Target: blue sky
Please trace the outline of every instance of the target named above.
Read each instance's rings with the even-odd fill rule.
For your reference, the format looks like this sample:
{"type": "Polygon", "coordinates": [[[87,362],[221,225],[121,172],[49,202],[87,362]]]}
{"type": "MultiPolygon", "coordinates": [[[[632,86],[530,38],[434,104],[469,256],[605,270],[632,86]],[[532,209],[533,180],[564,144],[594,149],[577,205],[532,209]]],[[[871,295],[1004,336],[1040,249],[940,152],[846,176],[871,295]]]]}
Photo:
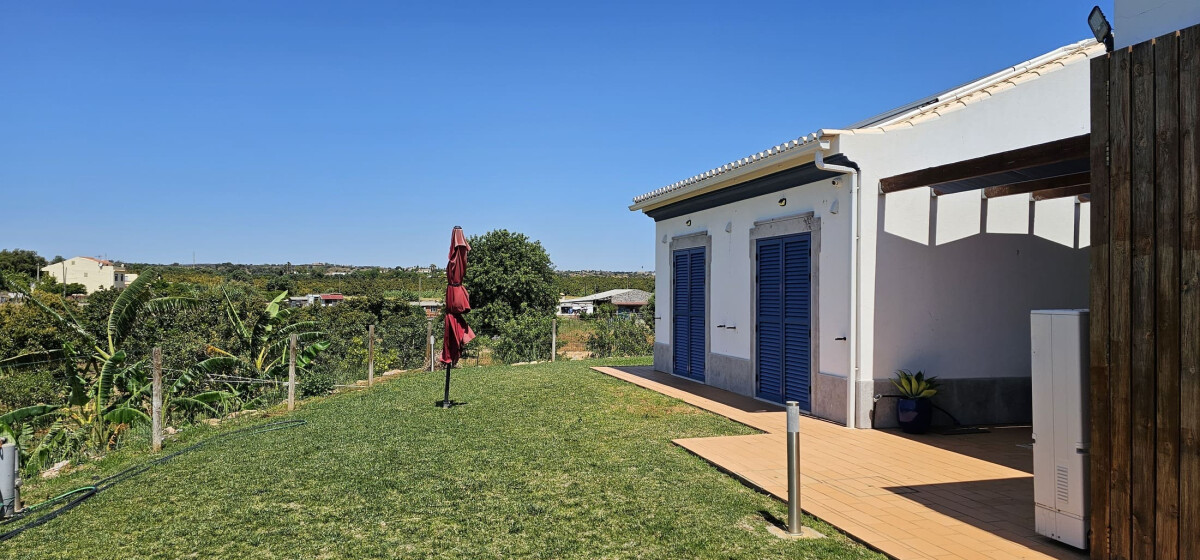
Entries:
{"type": "MultiPolygon", "coordinates": [[[[328,262],[393,266],[444,262],[451,226],[462,225],[469,235],[506,227],[542,241],[559,269],[652,270],[653,221],[626,209],[634,196],[822,127],[839,127],[1090,36],[1085,19],[1093,3],[1065,0],[986,2],[594,2],[499,3],[495,2],[5,2],[0,9],[0,248],[31,248],[47,256],[99,255],[140,262],[206,262],[283,263],[328,262]],[[463,201],[456,216],[444,210],[456,197],[463,201]],[[822,70],[852,71],[847,81],[822,70]]],[[[1112,2],[1100,4],[1111,19],[1112,2]]]]}

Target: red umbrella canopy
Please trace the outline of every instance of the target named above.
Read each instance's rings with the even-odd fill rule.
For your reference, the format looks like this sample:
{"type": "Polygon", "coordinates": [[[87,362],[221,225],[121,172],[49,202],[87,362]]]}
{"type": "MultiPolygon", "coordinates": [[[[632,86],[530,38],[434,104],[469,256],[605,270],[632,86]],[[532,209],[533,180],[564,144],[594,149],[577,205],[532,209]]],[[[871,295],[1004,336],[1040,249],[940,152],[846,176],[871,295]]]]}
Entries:
{"type": "Polygon", "coordinates": [[[462,314],[470,311],[469,295],[462,284],[467,264],[467,257],[470,247],[461,228],[456,226],[452,232],[451,245],[446,269],[447,277],[447,289],[445,299],[446,314],[445,318],[442,356],[441,361],[448,364],[456,363],[461,356],[463,347],[474,338],[475,334],[463,318],[462,314]]]}

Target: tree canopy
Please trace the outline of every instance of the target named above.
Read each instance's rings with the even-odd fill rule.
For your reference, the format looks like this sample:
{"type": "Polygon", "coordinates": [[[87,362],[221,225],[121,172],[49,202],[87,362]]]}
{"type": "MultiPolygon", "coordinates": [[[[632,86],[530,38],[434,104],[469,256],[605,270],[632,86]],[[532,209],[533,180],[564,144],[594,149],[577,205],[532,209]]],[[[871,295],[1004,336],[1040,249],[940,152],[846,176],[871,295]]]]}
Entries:
{"type": "Polygon", "coordinates": [[[508,321],[528,310],[549,313],[557,305],[558,291],[554,267],[545,249],[540,242],[531,240],[526,235],[501,229],[468,239],[471,247],[464,284],[470,295],[472,306],[468,321],[478,333],[489,336],[499,334],[508,321]]]}
{"type": "Polygon", "coordinates": [[[34,251],[21,249],[5,249],[0,251],[0,272],[7,271],[11,271],[20,273],[30,277],[36,276],[39,269],[47,265],[47,261],[34,251]]]}

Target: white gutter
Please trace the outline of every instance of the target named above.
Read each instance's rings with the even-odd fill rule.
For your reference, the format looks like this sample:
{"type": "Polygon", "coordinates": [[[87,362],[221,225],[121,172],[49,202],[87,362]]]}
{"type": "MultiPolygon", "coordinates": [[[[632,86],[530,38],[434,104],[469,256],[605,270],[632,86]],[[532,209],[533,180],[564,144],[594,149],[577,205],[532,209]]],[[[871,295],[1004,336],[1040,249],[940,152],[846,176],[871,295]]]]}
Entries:
{"type": "Polygon", "coordinates": [[[847,335],[849,346],[849,369],[847,379],[846,428],[856,428],[857,400],[857,384],[860,374],[859,338],[858,334],[860,289],[859,272],[859,258],[860,232],[859,203],[858,199],[860,178],[858,170],[851,167],[830,164],[826,164],[823,159],[823,151],[829,149],[830,143],[822,137],[819,149],[814,152],[814,164],[817,169],[850,175],[850,184],[849,188],[851,228],[853,235],[850,258],[851,293],[850,298],[850,326],[847,335]]]}

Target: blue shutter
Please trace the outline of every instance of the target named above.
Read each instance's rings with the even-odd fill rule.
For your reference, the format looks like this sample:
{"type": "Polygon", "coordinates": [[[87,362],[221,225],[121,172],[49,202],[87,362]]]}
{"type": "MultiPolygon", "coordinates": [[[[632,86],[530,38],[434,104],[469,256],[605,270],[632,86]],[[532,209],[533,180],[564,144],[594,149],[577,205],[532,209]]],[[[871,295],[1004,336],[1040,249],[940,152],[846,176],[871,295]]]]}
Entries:
{"type": "Polygon", "coordinates": [[[758,382],[757,397],[773,401],[797,400],[803,410],[811,410],[810,364],[811,284],[811,234],[805,233],[792,236],[759,240],[757,246],[756,350],[758,382]]]}
{"type": "Polygon", "coordinates": [[[706,254],[704,248],[693,248],[673,252],[672,325],[673,374],[704,381],[705,357],[706,254]]]}
{"type": "Polygon", "coordinates": [[[676,251],[674,255],[673,286],[672,299],[672,316],[673,328],[672,333],[673,367],[672,373],[683,376],[688,375],[689,367],[689,354],[688,349],[690,324],[689,301],[689,274],[690,256],[688,251],[676,251]]]}
{"type": "Polygon", "coordinates": [[[783,308],[784,340],[784,359],[785,383],[784,400],[797,400],[802,410],[811,410],[810,401],[811,388],[810,383],[810,306],[811,292],[810,261],[810,234],[806,234],[783,241],[784,304],[783,308]]]}
{"type": "Polygon", "coordinates": [[[689,377],[704,382],[706,365],[705,346],[706,332],[705,328],[706,282],[706,256],[704,248],[697,248],[690,251],[691,260],[689,270],[689,297],[690,317],[689,340],[689,377]]]}
{"type": "Polygon", "coordinates": [[[779,402],[783,393],[783,335],[781,310],[783,300],[782,283],[782,245],[778,239],[759,240],[757,256],[758,300],[756,304],[757,310],[757,343],[758,382],[757,397],[779,402]]]}

